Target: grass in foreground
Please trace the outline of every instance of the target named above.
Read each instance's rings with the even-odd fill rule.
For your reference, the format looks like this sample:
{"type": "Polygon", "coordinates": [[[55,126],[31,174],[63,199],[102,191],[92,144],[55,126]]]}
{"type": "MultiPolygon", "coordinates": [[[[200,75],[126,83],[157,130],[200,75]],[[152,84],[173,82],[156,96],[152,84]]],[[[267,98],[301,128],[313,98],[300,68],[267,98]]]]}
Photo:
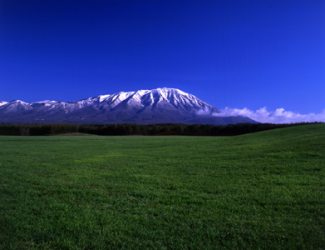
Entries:
{"type": "Polygon", "coordinates": [[[261,248],[275,249],[286,248],[321,249],[325,244],[325,125],[310,125],[275,130],[233,137],[100,137],[94,136],[72,137],[0,137],[0,249],[92,249],[125,248],[187,249],[228,248],[254,249],[261,248]]]}

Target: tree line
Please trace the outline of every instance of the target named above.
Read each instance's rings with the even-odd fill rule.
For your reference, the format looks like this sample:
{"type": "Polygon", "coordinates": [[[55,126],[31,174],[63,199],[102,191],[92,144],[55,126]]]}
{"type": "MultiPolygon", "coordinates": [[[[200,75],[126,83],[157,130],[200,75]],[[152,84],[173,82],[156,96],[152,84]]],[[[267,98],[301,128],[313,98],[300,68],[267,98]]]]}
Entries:
{"type": "Polygon", "coordinates": [[[278,128],[301,125],[306,123],[300,123],[298,124],[239,124],[218,126],[210,125],[197,125],[175,124],[158,124],[150,125],[128,124],[93,125],[76,125],[60,124],[38,125],[12,125],[0,124],[0,135],[38,136],[69,134],[86,134],[114,136],[115,135],[174,135],[207,136],[233,136],[242,134],[255,132],[278,128]]]}

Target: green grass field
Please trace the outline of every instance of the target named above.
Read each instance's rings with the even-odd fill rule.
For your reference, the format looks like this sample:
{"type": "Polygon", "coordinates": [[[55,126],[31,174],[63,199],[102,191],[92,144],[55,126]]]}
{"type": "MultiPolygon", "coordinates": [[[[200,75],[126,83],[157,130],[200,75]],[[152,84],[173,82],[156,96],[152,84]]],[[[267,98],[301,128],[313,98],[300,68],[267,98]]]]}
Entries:
{"type": "Polygon", "coordinates": [[[76,136],[30,137],[0,137],[0,249],[195,249],[325,249],[325,124],[293,127],[231,137],[143,137],[137,136],[121,137],[76,136]]]}

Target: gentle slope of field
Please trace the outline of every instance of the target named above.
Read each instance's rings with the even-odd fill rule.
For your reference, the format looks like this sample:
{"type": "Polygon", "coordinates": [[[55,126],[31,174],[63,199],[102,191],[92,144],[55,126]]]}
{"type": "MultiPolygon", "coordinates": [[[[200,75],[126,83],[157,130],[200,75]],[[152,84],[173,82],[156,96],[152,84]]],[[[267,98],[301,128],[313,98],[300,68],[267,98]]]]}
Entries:
{"type": "Polygon", "coordinates": [[[232,137],[130,137],[70,136],[46,137],[0,137],[0,249],[84,249],[135,248],[178,249],[185,248],[204,249],[211,248],[274,249],[287,248],[320,249],[325,245],[325,125],[308,125],[274,130],[232,137]]]}

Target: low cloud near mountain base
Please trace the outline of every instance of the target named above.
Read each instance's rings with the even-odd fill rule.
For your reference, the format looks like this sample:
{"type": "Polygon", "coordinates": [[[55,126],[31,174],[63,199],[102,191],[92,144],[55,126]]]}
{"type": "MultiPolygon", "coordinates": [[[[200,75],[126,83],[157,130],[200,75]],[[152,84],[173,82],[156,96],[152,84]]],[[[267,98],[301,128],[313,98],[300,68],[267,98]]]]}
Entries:
{"type": "Polygon", "coordinates": [[[309,113],[305,114],[288,111],[283,108],[278,108],[273,111],[269,111],[268,109],[264,107],[256,110],[252,110],[247,108],[230,108],[226,107],[225,109],[220,110],[220,113],[216,113],[213,115],[222,117],[227,116],[243,116],[248,117],[258,122],[265,123],[278,123],[276,124],[285,123],[310,122],[325,122],[325,110],[319,113],[309,113]]]}

